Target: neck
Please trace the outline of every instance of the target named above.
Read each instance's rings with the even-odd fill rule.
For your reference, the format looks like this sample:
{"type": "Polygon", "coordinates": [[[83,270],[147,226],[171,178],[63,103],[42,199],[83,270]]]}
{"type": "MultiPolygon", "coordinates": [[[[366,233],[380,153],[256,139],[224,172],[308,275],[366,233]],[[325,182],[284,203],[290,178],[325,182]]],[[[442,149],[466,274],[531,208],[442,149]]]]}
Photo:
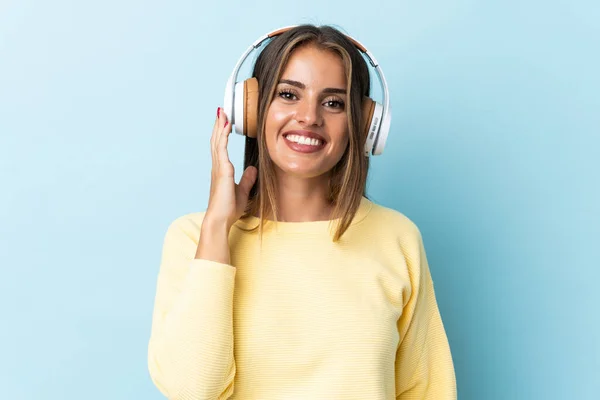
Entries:
{"type": "Polygon", "coordinates": [[[278,220],[284,222],[298,222],[319,221],[328,220],[333,207],[328,199],[329,193],[328,180],[327,176],[322,176],[308,179],[282,174],[278,174],[277,185],[277,196],[278,220]]]}

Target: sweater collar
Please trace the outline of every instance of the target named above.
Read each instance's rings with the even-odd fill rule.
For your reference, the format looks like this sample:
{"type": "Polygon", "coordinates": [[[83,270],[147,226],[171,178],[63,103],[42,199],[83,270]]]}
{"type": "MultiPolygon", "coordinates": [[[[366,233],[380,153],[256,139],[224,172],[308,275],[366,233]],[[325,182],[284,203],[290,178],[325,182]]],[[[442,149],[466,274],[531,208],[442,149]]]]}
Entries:
{"type": "MultiPolygon", "coordinates": [[[[320,232],[329,228],[330,226],[335,227],[339,221],[339,219],[333,219],[331,220],[296,222],[286,222],[278,221],[275,225],[273,220],[267,220],[263,228],[265,232],[272,229],[276,229],[276,232],[303,232],[307,233],[314,232],[320,232]]],[[[365,218],[373,207],[373,203],[368,199],[362,195],[359,206],[355,215],[351,223],[351,226],[357,224],[365,218]]],[[[234,225],[238,228],[244,230],[251,230],[257,228],[260,222],[258,217],[252,216],[236,221],[234,225]]]]}

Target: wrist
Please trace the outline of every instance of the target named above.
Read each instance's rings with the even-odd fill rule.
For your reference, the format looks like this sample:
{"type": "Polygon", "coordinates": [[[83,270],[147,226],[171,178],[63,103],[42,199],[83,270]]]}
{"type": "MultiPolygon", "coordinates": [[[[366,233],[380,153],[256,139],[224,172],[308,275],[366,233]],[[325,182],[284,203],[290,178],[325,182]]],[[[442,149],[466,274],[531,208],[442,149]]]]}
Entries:
{"type": "Polygon", "coordinates": [[[229,247],[229,234],[230,226],[226,221],[214,220],[205,216],[205,218],[202,223],[200,236],[195,256],[196,259],[207,259],[225,264],[229,264],[230,260],[229,247]]]}
{"type": "Polygon", "coordinates": [[[217,234],[228,233],[230,229],[229,223],[225,220],[217,219],[207,216],[205,216],[202,222],[201,229],[201,233],[213,234],[217,234]]]}

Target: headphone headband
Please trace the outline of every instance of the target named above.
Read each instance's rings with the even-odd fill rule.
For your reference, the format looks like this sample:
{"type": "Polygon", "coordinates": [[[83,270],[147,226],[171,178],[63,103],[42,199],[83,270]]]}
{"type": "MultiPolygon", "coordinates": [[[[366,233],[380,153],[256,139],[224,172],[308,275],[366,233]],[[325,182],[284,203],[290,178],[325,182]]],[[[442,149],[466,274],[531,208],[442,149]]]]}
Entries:
{"type": "MultiPolygon", "coordinates": [[[[376,121],[376,125],[373,132],[369,132],[369,137],[376,139],[372,146],[374,156],[380,154],[383,150],[389,129],[391,120],[391,115],[388,86],[382,70],[374,56],[368,50],[365,46],[351,36],[345,35],[346,38],[350,40],[359,51],[366,56],[369,62],[374,69],[379,80],[383,95],[382,114],[380,121],[376,121]],[[378,133],[383,132],[384,136],[382,139],[378,133]]],[[[240,68],[253,50],[257,49],[266,41],[282,34],[298,26],[299,25],[292,25],[272,31],[258,38],[242,55],[236,64],[227,82],[226,86],[223,106],[226,114],[232,122],[239,118],[243,118],[243,116],[236,116],[234,112],[234,97],[235,87],[240,68]]]]}

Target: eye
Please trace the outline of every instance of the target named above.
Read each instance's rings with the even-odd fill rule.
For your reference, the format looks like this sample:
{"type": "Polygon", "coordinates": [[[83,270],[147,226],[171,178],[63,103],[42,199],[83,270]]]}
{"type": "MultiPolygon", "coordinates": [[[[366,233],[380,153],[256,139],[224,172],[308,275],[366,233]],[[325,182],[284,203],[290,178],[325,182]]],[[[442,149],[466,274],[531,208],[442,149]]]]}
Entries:
{"type": "Polygon", "coordinates": [[[336,99],[328,99],[330,100],[326,100],[324,104],[325,105],[328,107],[338,109],[343,109],[344,107],[344,102],[340,100],[336,99]]]}
{"type": "Polygon", "coordinates": [[[278,92],[278,96],[284,99],[289,100],[293,100],[297,99],[297,97],[293,91],[289,89],[282,89],[278,92]]]}

